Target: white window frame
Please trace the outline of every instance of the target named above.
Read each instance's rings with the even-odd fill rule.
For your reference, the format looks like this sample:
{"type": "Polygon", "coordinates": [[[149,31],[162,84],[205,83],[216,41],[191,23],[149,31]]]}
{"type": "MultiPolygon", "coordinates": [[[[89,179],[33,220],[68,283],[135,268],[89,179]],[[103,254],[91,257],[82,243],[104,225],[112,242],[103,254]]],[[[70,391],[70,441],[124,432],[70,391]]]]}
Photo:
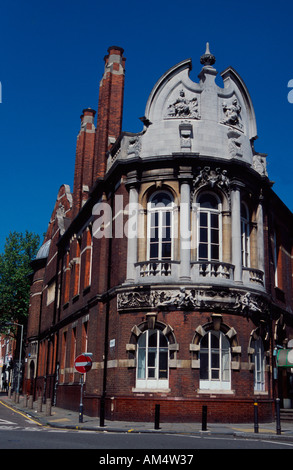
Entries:
{"type": "Polygon", "coordinates": [[[164,390],[169,388],[169,352],[168,348],[169,342],[165,335],[164,337],[167,343],[167,347],[160,347],[159,340],[160,334],[164,334],[158,329],[153,330],[147,329],[139,338],[137,344],[136,377],[136,388],[139,389],[152,389],[150,390],[159,389],[164,390]],[[159,358],[161,352],[167,353],[167,368],[166,370],[167,378],[159,378],[159,358]],[[156,347],[149,347],[149,334],[156,332],[157,337],[156,340],[156,347]],[[150,352],[154,353],[155,361],[154,366],[149,364],[149,354],[150,352]],[[145,339],[145,346],[140,346],[144,335],[145,339]],[[148,377],[151,369],[154,373],[154,377],[148,377]]]}
{"type": "Polygon", "coordinates": [[[197,206],[197,260],[201,262],[222,262],[222,204],[218,195],[213,192],[206,191],[201,193],[197,196],[196,208],[197,206]],[[207,233],[208,237],[207,241],[208,255],[207,259],[199,257],[199,249],[201,241],[200,232],[201,226],[200,222],[200,218],[202,213],[207,213],[207,233]],[[218,215],[218,238],[219,236],[218,244],[219,254],[218,259],[212,259],[211,254],[212,241],[211,240],[211,229],[212,231],[211,220],[212,214],[218,215]],[[217,201],[218,205],[217,209],[206,208],[201,206],[199,200],[204,194],[213,196],[217,201]]]}
{"type": "Polygon", "coordinates": [[[204,379],[200,378],[200,390],[221,390],[226,391],[231,390],[231,349],[229,341],[226,337],[222,331],[209,330],[206,334],[202,339],[208,334],[208,347],[203,349],[200,345],[200,357],[204,350],[207,350],[208,361],[208,365],[207,369],[208,373],[208,378],[204,379]],[[212,357],[213,349],[211,343],[211,339],[212,335],[218,336],[219,342],[219,348],[215,349],[218,351],[219,359],[219,366],[216,368],[212,366],[212,357]],[[219,378],[213,378],[213,371],[218,371],[219,378]],[[223,339],[229,347],[224,349],[223,345],[223,339]],[[228,361],[228,367],[225,367],[225,361],[228,361]],[[228,377],[224,378],[224,373],[228,374],[228,377]]]}
{"type": "Polygon", "coordinates": [[[174,206],[175,208],[174,200],[172,194],[168,191],[161,190],[155,192],[151,197],[148,202],[147,207],[147,238],[148,242],[147,249],[147,261],[169,261],[174,259],[174,206]],[[170,225],[171,247],[171,256],[167,258],[162,258],[162,247],[165,234],[163,222],[164,222],[164,215],[168,212],[170,212],[170,225]],[[156,213],[158,214],[158,257],[154,258],[151,258],[151,241],[152,229],[151,222],[152,214],[156,213]],[[155,197],[160,193],[167,194],[172,200],[172,204],[167,206],[159,204],[152,208],[152,202],[155,197]]]}
{"type": "Polygon", "coordinates": [[[253,356],[254,368],[254,392],[261,392],[265,391],[265,368],[266,362],[263,343],[262,339],[260,337],[257,339],[252,341],[252,346],[254,350],[253,356]]]}

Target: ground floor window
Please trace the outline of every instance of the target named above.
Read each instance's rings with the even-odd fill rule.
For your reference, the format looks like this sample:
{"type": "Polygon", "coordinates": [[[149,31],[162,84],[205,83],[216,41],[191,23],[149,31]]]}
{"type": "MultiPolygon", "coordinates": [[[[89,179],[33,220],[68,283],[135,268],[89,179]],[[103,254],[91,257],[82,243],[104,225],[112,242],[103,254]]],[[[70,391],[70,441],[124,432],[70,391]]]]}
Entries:
{"type": "Polygon", "coordinates": [[[211,330],[204,335],[200,343],[200,389],[217,390],[231,390],[230,358],[230,343],[226,336],[220,331],[211,330]]]}
{"type": "Polygon", "coordinates": [[[265,391],[265,357],[263,343],[261,338],[256,339],[258,340],[253,340],[251,344],[252,344],[252,348],[254,349],[253,357],[254,365],[254,390],[257,391],[265,391]]]}
{"type": "Polygon", "coordinates": [[[137,346],[137,369],[136,386],[137,388],[162,389],[168,388],[168,341],[162,331],[155,329],[148,329],[139,338],[137,346]]]}

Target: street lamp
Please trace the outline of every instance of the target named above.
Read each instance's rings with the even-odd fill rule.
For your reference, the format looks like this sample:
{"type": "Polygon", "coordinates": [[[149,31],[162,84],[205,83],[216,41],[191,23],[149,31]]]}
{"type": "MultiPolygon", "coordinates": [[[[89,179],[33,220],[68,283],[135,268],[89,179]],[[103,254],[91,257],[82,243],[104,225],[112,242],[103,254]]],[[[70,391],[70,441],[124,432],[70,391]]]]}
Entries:
{"type": "Polygon", "coordinates": [[[21,324],[13,322],[5,322],[5,325],[8,326],[13,325],[20,326],[21,328],[21,338],[20,342],[19,359],[18,373],[17,390],[17,394],[19,394],[20,384],[20,377],[21,365],[22,351],[23,333],[23,327],[25,327],[21,324]]]}

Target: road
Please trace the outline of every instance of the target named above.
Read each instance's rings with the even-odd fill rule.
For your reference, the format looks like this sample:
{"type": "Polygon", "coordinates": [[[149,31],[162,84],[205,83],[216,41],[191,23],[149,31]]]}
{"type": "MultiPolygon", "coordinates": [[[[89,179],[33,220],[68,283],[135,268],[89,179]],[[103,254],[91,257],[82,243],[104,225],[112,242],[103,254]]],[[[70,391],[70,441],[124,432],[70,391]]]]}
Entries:
{"type": "MultiPolygon", "coordinates": [[[[0,401],[0,449],[101,449],[100,457],[112,455],[113,459],[116,455],[133,456],[132,469],[136,460],[140,460],[140,464],[150,464],[146,455],[152,456],[151,450],[156,450],[156,455],[161,455],[160,460],[166,455],[168,460],[174,455],[181,455],[181,464],[189,465],[198,450],[205,449],[293,449],[293,442],[269,441],[269,436],[266,440],[237,438],[230,436],[222,436],[172,435],[157,433],[114,433],[61,429],[41,425],[26,414],[17,411],[0,401]],[[157,454],[160,449],[161,453],[157,454]]],[[[161,464],[166,462],[158,462],[161,464]]]]}

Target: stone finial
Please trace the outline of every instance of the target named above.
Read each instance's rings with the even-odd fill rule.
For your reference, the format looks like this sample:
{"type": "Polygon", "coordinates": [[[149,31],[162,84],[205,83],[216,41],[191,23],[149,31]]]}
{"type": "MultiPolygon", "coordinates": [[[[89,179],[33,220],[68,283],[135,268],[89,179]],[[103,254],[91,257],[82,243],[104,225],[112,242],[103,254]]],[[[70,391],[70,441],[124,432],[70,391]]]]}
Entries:
{"type": "Polygon", "coordinates": [[[213,65],[214,64],[216,60],[214,55],[210,53],[209,44],[207,41],[206,46],[206,50],[205,54],[201,56],[200,60],[201,64],[202,64],[205,66],[209,65],[213,65]]]}

